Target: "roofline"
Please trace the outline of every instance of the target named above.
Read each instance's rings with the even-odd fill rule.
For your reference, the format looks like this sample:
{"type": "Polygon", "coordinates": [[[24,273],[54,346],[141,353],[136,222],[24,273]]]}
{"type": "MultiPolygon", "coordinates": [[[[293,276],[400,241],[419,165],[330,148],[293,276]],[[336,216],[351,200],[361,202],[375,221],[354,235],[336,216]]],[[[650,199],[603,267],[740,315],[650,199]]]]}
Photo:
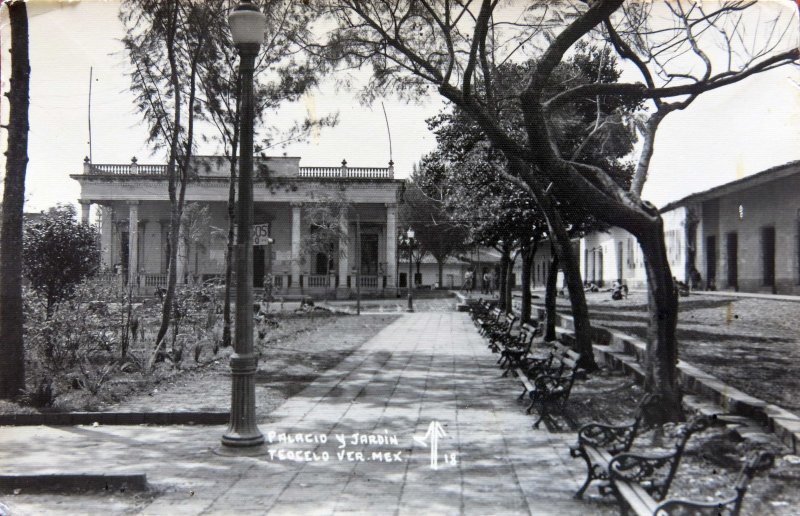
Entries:
{"type": "Polygon", "coordinates": [[[706,200],[711,198],[740,190],[749,186],[755,186],[748,183],[762,183],[765,179],[768,181],[777,180],[800,172],[800,160],[793,161],[778,165],[734,181],[717,186],[710,189],[692,194],[676,201],[671,202],[659,209],[660,214],[685,205],[691,202],[697,202],[706,200]],[[775,174],[775,177],[767,177],[773,174],[775,174]],[[790,170],[795,166],[797,170],[790,170]]]}

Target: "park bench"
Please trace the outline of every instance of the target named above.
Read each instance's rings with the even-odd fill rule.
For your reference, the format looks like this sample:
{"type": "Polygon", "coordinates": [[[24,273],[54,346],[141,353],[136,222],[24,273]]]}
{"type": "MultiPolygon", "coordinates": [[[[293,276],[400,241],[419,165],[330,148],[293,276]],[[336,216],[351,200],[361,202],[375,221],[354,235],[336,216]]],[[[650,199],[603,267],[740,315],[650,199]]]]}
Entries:
{"type": "Polygon", "coordinates": [[[506,343],[511,343],[514,337],[512,333],[515,322],[519,319],[514,313],[506,313],[505,316],[501,317],[496,324],[487,331],[486,336],[489,341],[488,347],[492,350],[493,353],[498,353],[506,343]]]}
{"type": "Polygon", "coordinates": [[[503,314],[502,309],[494,307],[483,317],[479,318],[476,322],[476,326],[478,326],[480,336],[487,336],[489,331],[497,325],[501,319],[503,314]]]}
{"type": "Polygon", "coordinates": [[[651,500],[644,501],[642,509],[647,511],[639,514],[657,515],[698,514],[738,516],[740,512],[743,499],[752,480],[756,473],[770,469],[774,463],[774,458],[772,454],[764,451],[754,451],[748,457],[741,469],[734,485],[734,495],[709,502],[703,502],[679,499],[669,499],[652,507],[649,505],[651,500]]]}
{"type": "Polygon", "coordinates": [[[587,477],[584,483],[576,493],[574,497],[580,499],[593,480],[608,481],[608,465],[612,458],[620,453],[629,451],[648,411],[654,409],[660,401],[660,396],[653,394],[647,394],[638,404],[633,422],[626,425],[607,425],[593,422],[585,424],[578,429],[578,442],[570,447],[570,455],[574,458],[583,458],[587,467],[587,477]]]}
{"type": "Polygon", "coordinates": [[[527,394],[530,401],[526,411],[529,415],[535,406],[539,406],[539,418],[533,423],[533,428],[538,428],[541,421],[547,419],[552,421],[552,412],[563,413],[575,380],[584,374],[583,370],[578,365],[581,355],[556,341],[548,357],[542,361],[530,362],[523,368],[517,368],[515,372],[524,389],[518,399],[522,399],[527,394]]]}
{"type": "Polygon", "coordinates": [[[509,372],[513,369],[521,367],[524,360],[530,355],[534,339],[540,333],[538,326],[534,323],[523,323],[520,327],[520,331],[512,335],[514,337],[503,343],[503,347],[498,363],[504,370],[503,377],[507,376],[509,372]]]}
{"type": "Polygon", "coordinates": [[[677,440],[672,451],[662,453],[640,454],[625,452],[617,454],[608,463],[607,469],[610,483],[598,487],[603,494],[613,493],[619,505],[621,514],[628,515],[629,509],[638,514],[652,514],[657,504],[665,498],[675,476],[687,443],[692,435],[709,427],[715,416],[698,416],[680,427],[677,440]]]}
{"type": "Polygon", "coordinates": [[[476,303],[470,305],[470,314],[473,321],[478,326],[478,320],[483,318],[487,316],[491,310],[492,306],[490,303],[480,298],[476,303]]]}

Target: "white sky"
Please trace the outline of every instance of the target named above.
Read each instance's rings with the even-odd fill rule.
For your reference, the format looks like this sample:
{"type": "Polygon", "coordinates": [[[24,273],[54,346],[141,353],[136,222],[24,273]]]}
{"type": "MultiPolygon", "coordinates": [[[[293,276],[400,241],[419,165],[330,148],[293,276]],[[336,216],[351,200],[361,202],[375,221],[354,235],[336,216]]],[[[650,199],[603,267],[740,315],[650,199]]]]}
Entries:
{"type": "MultiPolygon", "coordinates": [[[[67,175],[81,172],[83,159],[88,153],[87,103],[90,66],[94,69],[92,104],[93,162],[98,163],[127,163],[136,155],[140,163],[161,162],[145,144],[146,130],[134,108],[125,73],[126,61],[119,39],[123,33],[116,2],[86,1],[76,3],[34,0],[29,3],[32,70],[29,155],[26,186],[26,211],[39,211],[58,202],[75,202],[79,194],[78,184],[67,175]]],[[[701,96],[687,111],[671,114],[661,127],[644,196],[659,206],[680,198],[800,157],[800,90],[800,67],[786,67],[701,96]]],[[[283,125],[302,117],[311,109],[318,117],[339,110],[341,123],[335,128],[322,130],[318,138],[273,151],[302,157],[301,166],[338,166],[344,157],[350,166],[386,166],[389,159],[389,144],[380,101],[370,107],[360,106],[348,92],[336,92],[332,85],[324,85],[314,96],[279,112],[283,125]]],[[[392,99],[384,100],[391,128],[396,177],[406,177],[421,155],[433,148],[435,142],[423,120],[439,111],[443,104],[435,92],[423,104],[411,105],[392,99]]],[[[8,49],[10,38],[6,10],[2,8],[2,55],[2,91],[7,91],[10,68],[8,49]]],[[[7,121],[7,98],[2,98],[2,121],[7,121]]],[[[200,153],[215,153],[214,147],[200,148],[200,153]]],[[[766,0],[794,6],[792,0],[766,0]]],[[[6,132],[1,131],[0,138],[5,149],[6,132]]],[[[5,157],[0,155],[0,165],[5,172],[5,157]]]]}

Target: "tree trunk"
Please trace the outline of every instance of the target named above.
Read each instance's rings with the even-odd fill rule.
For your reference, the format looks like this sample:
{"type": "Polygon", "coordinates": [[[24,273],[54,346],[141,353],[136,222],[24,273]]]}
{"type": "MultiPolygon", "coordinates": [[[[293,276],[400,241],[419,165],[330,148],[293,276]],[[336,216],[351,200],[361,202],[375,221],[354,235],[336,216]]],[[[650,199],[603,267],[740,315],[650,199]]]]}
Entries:
{"type": "Polygon", "coordinates": [[[446,260],[446,256],[440,259],[437,259],[438,269],[438,284],[439,288],[443,288],[443,271],[444,261],[446,260]]]}
{"type": "Polygon", "coordinates": [[[176,166],[181,125],[181,93],[175,51],[173,43],[177,29],[178,9],[177,5],[173,4],[170,31],[166,43],[170,68],[170,79],[173,90],[174,103],[173,108],[173,125],[170,140],[170,149],[167,167],[168,177],[168,192],[170,204],[170,226],[167,262],[167,284],[166,291],[163,301],[161,322],[155,341],[155,348],[159,348],[168,330],[173,310],[173,302],[177,276],[177,252],[180,224],[180,211],[178,210],[176,189],[177,175],[176,166]]]}
{"type": "Polygon", "coordinates": [[[558,224],[550,227],[561,225],[555,232],[556,236],[555,245],[560,264],[564,273],[569,293],[576,341],[576,351],[581,354],[581,366],[588,371],[594,371],[598,369],[593,353],[592,340],[592,330],[578,261],[573,250],[572,243],[559,218],[558,224]]]}
{"type": "Polygon", "coordinates": [[[514,174],[521,177],[529,176],[528,185],[548,224],[550,240],[554,247],[565,276],[570,297],[576,344],[576,351],[581,354],[580,366],[589,371],[594,371],[598,369],[593,353],[592,340],[592,332],[588,308],[586,302],[578,260],[573,251],[572,243],[562,218],[550,195],[545,190],[536,178],[530,175],[528,165],[517,159],[510,159],[509,163],[514,174]]]}
{"type": "Polygon", "coordinates": [[[571,240],[560,214],[547,194],[535,183],[533,187],[535,196],[548,223],[550,238],[564,274],[569,294],[576,342],[576,351],[581,354],[580,365],[589,372],[599,369],[594,358],[592,343],[592,330],[578,260],[574,252],[571,240]]]}
{"type": "Polygon", "coordinates": [[[552,341],[556,340],[556,324],[557,314],[556,310],[557,288],[557,281],[559,265],[558,255],[555,250],[555,246],[551,243],[551,260],[547,275],[546,282],[545,307],[546,314],[544,338],[545,341],[552,341]]]}
{"type": "MultiPolygon", "coordinates": [[[[177,244],[179,240],[187,184],[189,180],[189,171],[192,154],[196,92],[197,66],[206,39],[201,38],[193,54],[189,69],[189,93],[187,105],[187,132],[183,154],[179,160],[177,154],[181,124],[181,117],[180,86],[175,51],[172,42],[168,42],[168,52],[171,74],[171,80],[174,91],[175,104],[173,137],[170,148],[170,160],[172,164],[172,169],[169,185],[169,193],[171,208],[170,225],[171,229],[170,238],[172,246],[170,250],[167,289],[162,310],[162,320],[156,340],[155,347],[159,347],[167,331],[173,310],[173,302],[177,280],[177,265],[178,253],[177,244]],[[180,187],[176,201],[174,174],[175,161],[179,161],[180,175],[180,187]]],[[[177,4],[175,10],[175,20],[177,20],[177,4]]]]}
{"type": "Polygon", "coordinates": [[[504,281],[506,285],[505,292],[504,291],[505,299],[504,305],[506,313],[511,313],[513,309],[513,296],[512,298],[513,290],[513,268],[515,260],[510,257],[510,251],[509,253],[506,271],[506,275],[504,281]]]}
{"type": "Polygon", "coordinates": [[[22,1],[13,1],[8,3],[11,38],[11,73],[10,80],[8,137],[2,211],[2,231],[0,235],[0,357],[0,398],[7,399],[17,397],[25,389],[25,369],[23,337],[22,266],[23,209],[24,201],[24,184],[28,159],[27,152],[29,125],[29,89],[30,77],[28,23],[26,4],[22,1]]]}
{"type": "MultiPolygon", "coordinates": [[[[498,307],[506,311],[508,311],[506,307],[506,292],[508,287],[507,280],[508,263],[509,259],[507,251],[503,250],[501,252],[499,285],[498,300],[498,307]]],[[[473,282],[477,283],[477,270],[473,278],[473,282]]]]}
{"type": "Polygon", "coordinates": [[[683,420],[684,416],[681,403],[681,393],[677,378],[677,369],[678,351],[676,337],[676,331],[678,312],[678,298],[669,265],[664,237],[662,220],[659,215],[656,221],[636,235],[643,252],[647,274],[649,314],[647,337],[646,371],[645,386],[648,392],[661,395],[660,412],[652,423],[660,423],[683,420]]]}
{"type": "Polygon", "coordinates": [[[521,312],[520,319],[522,323],[530,322],[531,318],[531,268],[536,250],[536,242],[522,250],[522,266],[521,283],[522,287],[521,296],[521,312]]]}

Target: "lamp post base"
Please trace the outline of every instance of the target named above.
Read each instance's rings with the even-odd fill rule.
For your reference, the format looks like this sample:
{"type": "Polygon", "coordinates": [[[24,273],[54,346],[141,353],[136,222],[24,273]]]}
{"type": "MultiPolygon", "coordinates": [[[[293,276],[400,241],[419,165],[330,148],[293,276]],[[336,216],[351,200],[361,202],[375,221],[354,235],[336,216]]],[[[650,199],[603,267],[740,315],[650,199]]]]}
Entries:
{"type": "Polygon", "coordinates": [[[224,446],[241,448],[258,446],[264,443],[264,437],[259,430],[255,422],[255,389],[254,378],[257,368],[258,356],[254,353],[248,353],[240,354],[236,353],[231,356],[230,366],[232,377],[232,397],[230,423],[228,429],[220,440],[224,446]]]}
{"type": "Polygon", "coordinates": [[[264,437],[256,428],[257,435],[245,435],[234,433],[225,433],[221,439],[221,443],[226,447],[235,448],[251,448],[263,445],[265,441],[264,437]]]}
{"type": "Polygon", "coordinates": [[[223,445],[212,448],[210,451],[215,455],[227,457],[255,457],[264,456],[269,454],[269,447],[265,444],[248,447],[238,447],[223,445]]]}

